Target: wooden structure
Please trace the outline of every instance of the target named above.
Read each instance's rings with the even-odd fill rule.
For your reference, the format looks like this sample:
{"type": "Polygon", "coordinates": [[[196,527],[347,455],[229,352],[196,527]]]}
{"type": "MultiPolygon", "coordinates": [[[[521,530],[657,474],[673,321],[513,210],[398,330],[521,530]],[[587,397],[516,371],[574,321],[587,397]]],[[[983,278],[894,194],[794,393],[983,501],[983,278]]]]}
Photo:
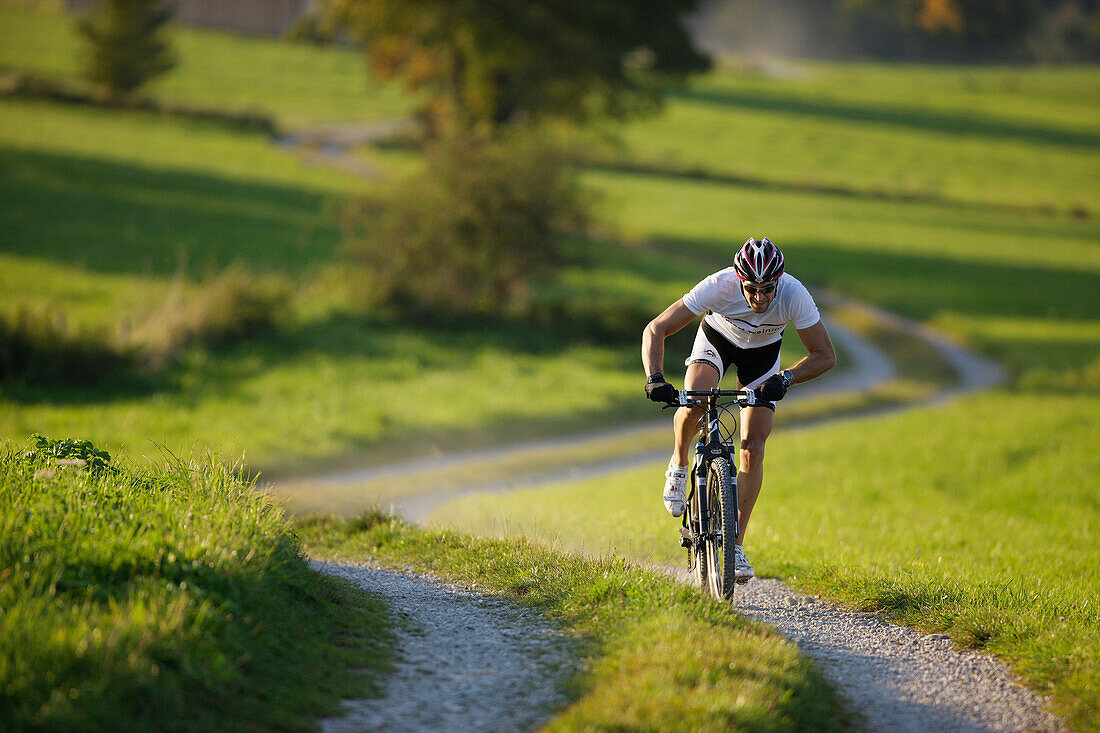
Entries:
{"type": "MultiPolygon", "coordinates": [[[[283,35],[306,11],[313,0],[172,0],[171,4],[175,7],[173,21],[180,24],[214,28],[258,35],[283,35]]],[[[65,0],[69,10],[83,12],[93,8],[97,0],[65,0]]]]}

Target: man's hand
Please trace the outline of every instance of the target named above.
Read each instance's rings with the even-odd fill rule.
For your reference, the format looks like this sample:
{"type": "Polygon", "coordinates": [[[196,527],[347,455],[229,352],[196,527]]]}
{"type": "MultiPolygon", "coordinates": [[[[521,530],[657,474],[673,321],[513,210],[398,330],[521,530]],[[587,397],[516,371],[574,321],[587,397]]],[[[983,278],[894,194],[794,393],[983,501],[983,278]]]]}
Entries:
{"type": "Polygon", "coordinates": [[[760,399],[770,402],[774,402],[782,399],[785,395],[788,388],[787,381],[781,374],[774,374],[758,387],[756,391],[760,399]]]}
{"type": "Polygon", "coordinates": [[[645,386],[645,392],[648,398],[655,402],[666,403],[670,403],[676,400],[676,391],[673,386],[665,381],[662,374],[656,373],[649,377],[645,386]]]}

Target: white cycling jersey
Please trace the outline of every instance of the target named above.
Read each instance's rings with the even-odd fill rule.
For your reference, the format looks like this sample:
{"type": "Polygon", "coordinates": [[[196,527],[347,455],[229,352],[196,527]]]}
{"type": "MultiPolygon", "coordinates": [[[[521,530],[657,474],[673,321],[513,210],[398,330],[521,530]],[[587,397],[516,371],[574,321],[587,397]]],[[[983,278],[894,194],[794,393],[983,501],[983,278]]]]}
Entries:
{"type": "Polygon", "coordinates": [[[740,279],[732,266],[706,277],[682,298],[684,303],[694,314],[707,314],[704,320],[734,345],[741,348],[754,348],[780,341],[786,324],[792,321],[797,329],[811,327],[821,319],[815,302],[803,284],[791,275],[784,273],[778,280],[776,294],[767,310],[759,314],[753,311],[743,293],[740,279]]]}

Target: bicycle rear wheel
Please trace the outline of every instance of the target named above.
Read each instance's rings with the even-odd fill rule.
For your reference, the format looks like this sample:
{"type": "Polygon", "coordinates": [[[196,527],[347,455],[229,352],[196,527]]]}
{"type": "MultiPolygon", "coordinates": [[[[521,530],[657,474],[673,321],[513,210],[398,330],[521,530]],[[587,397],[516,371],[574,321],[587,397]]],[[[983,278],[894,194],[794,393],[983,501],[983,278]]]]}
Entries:
{"type": "Polygon", "coordinates": [[[707,559],[707,587],[716,599],[733,599],[736,581],[734,545],[737,533],[737,510],[736,487],[729,462],[724,458],[715,458],[709,462],[707,483],[708,505],[711,511],[710,532],[705,555],[707,559]]]}

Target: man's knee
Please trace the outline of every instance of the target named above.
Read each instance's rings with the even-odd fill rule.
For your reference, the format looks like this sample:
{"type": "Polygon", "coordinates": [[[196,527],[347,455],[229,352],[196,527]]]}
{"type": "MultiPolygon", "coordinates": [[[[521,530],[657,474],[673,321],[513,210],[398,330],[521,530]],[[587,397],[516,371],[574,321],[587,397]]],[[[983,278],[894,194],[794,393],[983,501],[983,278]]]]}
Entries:
{"type": "Polygon", "coordinates": [[[679,424],[690,430],[698,430],[704,415],[704,410],[700,407],[681,407],[677,409],[676,420],[679,424]]]}
{"type": "Polygon", "coordinates": [[[766,439],[766,437],[761,436],[750,435],[741,440],[740,446],[741,456],[741,466],[742,470],[747,470],[753,467],[760,465],[763,459],[766,439]]]}

